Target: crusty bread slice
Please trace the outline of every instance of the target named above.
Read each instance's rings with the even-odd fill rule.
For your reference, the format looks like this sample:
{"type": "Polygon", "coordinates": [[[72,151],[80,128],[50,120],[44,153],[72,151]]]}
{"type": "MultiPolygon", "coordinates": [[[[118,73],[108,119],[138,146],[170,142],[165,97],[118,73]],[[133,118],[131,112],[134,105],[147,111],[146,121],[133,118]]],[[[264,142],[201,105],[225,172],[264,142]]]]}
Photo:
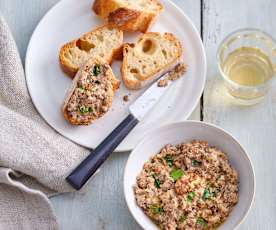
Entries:
{"type": "Polygon", "coordinates": [[[139,89],[146,85],[150,84],[154,80],[164,72],[166,72],[180,61],[182,57],[183,51],[181,43],[173,34],[167,33],[163,35],[159,33],[150,32],[145,34],[139,39],[137,43],[133,44],[125,44],[123,50],[123,61],[121,69],[122,77],[125,84],[129,89],[139,89]]]}
{"type": "Polygon", "coordinates": [[[106,60],[110,65],[114,58],[118,58],[122,55],[123,33],[122,31],[116,28],[112,28],[107,25],[104,25],[93,30],[85,34],[78,39],[72,41],[66,44],[61,48],[59,57],[61,66],[64,72],[73,78],[79,69],[84,63],[87,60],[92,57],[99,56],[106,60]]]}
{"type": "Polygon", "coordinates": [[[102,18],[107,19],[109,24],[119,28],[126,31],[139,31],[145,33],[155,21],[159,14],[163,11],[163,7],[161,3],[157,0],[95,0],[93,6],[94,12],[102,18]]]}
{"type": "Polygon", "coordinates": [[[90,58],[79,70],[72,83],[72,85],[68,91],[62,109],[65,119],[69,121],[71,124],[78,125],[88,125],[92,123],[96,120],[103,116],[111,107],[115,91],[119,88],[120,82],[114,75],[111,68],[106,61],[99,57],[94,58],[90,58]]]}

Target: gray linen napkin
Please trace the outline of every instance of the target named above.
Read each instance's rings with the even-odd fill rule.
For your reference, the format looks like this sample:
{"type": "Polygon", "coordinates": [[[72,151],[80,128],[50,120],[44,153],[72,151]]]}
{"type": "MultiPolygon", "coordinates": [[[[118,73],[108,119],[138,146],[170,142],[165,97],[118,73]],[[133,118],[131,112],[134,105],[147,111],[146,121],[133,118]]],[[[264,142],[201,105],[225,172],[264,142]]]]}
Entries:
{"type": "Polygon", "coordinates": [[[12,36],[4,20],[0,14],[0,229],[28,230],[35,229],[46,230],[58,229],[58,225],[50,203],[47,197],[57,193],[72,191],[72,188],[66,183],[65,178],[68,174],[87,154],[85,150],[61,136],[48,126],[35,110],[28,93],[26,86],[24,72],[16,46],[12,36]]]}

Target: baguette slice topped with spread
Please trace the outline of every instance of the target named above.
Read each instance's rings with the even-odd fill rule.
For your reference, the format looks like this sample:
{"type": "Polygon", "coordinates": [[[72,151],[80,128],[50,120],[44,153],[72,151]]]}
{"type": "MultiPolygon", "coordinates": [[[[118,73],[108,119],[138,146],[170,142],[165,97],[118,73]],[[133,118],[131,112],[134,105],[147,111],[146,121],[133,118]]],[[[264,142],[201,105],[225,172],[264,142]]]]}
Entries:
{"type": "Polygon", "coordinates": [[[78,125],[88,125],[92,123],[107,113],[110,108],[111,107],[115,91],[119,88],[120,82],[114,75],[111,68],[106,61],[99,57],[97,57],[88,60],[84,66],[79,70],[76,76],[73,81],[72,85],[68,92],[62,109],[65,119],[69,121],[71,124],[78,125]]]}
{"type": "Polygon", "coordinates": [[[108,23],[123,30],[128,31],[135,31],[146,32],[154,22],[157,18],[159,14],[163,11],[163,7],[161,3],[157,0],[95,0],[93,7],[94,12],[102,18],[108,20],[108,23]]]}
{"type": "Polygon", "coordinates": [[[121,69],[122,77],[125,84],[129,89],[139,89],[149,84],[162,74],[171,69],[175,65],[180,62],[182,58],[183,50],[180,42],[173,34],[167,33],[163,34],[150,32],[145,34],[139,39],[137,43],[133,44],[125,44],[123,50],[123,61],[121,69]]]}
{"type": "Polygon", "coordinates": [[[88,59],[93,57],[98,56],[102,57],[108,64],[111,64],[114,58],[118,58],[121,57],[123,40],[123,32],[116,28],[112,28],[107,25],[105,25],[95,29],[92,31],[85,34],[78,39],[72,41],[66,44],[61,48],[59,56],[61,66],[64,72],[73,78],[79,69],[88,59]]]}

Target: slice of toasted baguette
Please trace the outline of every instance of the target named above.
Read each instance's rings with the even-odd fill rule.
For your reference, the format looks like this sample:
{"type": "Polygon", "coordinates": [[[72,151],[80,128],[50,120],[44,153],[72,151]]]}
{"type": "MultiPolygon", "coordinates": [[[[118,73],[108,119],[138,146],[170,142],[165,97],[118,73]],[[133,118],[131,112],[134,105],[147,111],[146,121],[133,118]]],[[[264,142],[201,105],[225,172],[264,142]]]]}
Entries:
{"type": "Polygon", "coordinates": [[[167,33],[163,34],[150,32],[145,34],[139,39],[137,43],[133,44],[125,44],[123,50],[123,61],[121,69],[122,77],[125,84],[129,89],[139,89],[144,86],[149,84],[162,74],[170,69],[179,62],[182,58],[183,50],[180,42],[173,34],[167,33]]]}
{"type": "Polygon", "coordinates": [[[93,7],[94,12],[102,18],[107,19],[109,24],[119,28],[126,31],[139,31],[145,33],[155,21],[159,14],[163,11],[163,7],[161,3],[157,0],[95,0],[93,7]]]}
{"type": "Polygon", "coordinates": [[[70,88],[67,93],[62,109],[65,119],[72,124],[77,125],[87,125],[91,124],[98,119],[108,112],[112,104],[113,99],[115,91],[119,88],[120,82],[114,75],[111,68],[106,61],[99,57],[94,58],[90,58],[79,70],[74,79],[70,88]]]}
{"type": "Polygon", "coordinates": [[[73,78],[79,69],[88,59],[92,57],[99,56],[106,60],[106,62],[110,64],[114,58],[118,58],[122,55],[123,33],[122,31],[116,28],[112,28],[107,25],[104,25],[93,30],[85,34],[78,39],[72,41],[66,44],[61,48],[59,56],[60,63],[63,71],[73,78]]]}

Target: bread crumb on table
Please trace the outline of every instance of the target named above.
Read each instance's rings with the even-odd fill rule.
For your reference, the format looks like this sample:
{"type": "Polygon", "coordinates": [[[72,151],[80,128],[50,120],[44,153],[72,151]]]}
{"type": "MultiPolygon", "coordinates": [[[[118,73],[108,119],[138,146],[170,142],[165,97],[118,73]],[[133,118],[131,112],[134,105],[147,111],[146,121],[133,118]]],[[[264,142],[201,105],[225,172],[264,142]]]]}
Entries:
{"type": "Polygon", "coordinates": [[[124,101],[127,102],[129,101],[129,96],[128,95],[124,95],[123,98],[124,101]]]}

